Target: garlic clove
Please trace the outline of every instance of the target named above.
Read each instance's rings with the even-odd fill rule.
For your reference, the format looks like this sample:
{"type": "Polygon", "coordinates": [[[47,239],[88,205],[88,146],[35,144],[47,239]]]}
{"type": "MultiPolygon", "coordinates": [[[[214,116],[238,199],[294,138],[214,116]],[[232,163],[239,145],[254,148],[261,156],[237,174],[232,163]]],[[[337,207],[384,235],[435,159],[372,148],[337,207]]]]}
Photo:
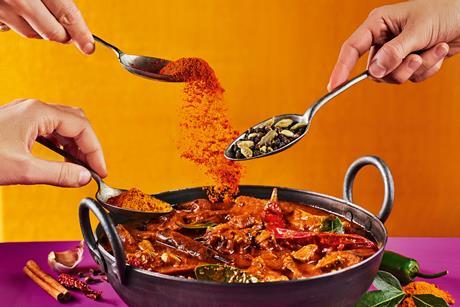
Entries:
{"type": "Polygon", "coordinates": [[[51,251],[48,255],[48,263],[50,267],[56,272],[61,273],[67,273],[72,271],[81,262],[83,258],[84,246],[84,241],[81,241],[79,246],[65,251],[57,252],[51,251]]]}

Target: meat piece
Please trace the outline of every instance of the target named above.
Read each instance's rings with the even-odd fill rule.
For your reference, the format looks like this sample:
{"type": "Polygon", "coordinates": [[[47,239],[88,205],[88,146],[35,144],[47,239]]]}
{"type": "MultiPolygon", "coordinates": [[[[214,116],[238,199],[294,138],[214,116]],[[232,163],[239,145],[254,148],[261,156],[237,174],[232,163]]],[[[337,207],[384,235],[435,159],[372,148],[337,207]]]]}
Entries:
{"type": "Polygon", "coordinates": [[[251,266],[245,271],[249,274],[256,277],[260,280],[265,281],[274,281],[289,280],[289,278],[281,273],[277,271],[273,270],[268,266],[267,265],[262,257],[258,257],[253,260],[251,266]]]}
{"type": "Polygon", "coordinates": [[[257,229],[248,228],[242,229],[236,229],[227,223],[228,224],[222,224],[207,232],[204,237],[206,245],[224,254],[240,254],[246,251],[251,248],[254,239],[257,234],[257,229]]]}
{"type": "Polygon", "coordinates": [[[334,251],[329,253],[319,260],[316,267],[320,269],[324,272],[329,272],[329,271],[342,269],[355,264],[361,261],[361,258],[349,252],[343,251],[334,251]]]}
{"type": "Polygon", "coordinates": [[[302,273],[297,266],[294,260],[290,255],[286,254],[283,257],[283,269],[290,271],[291,273],[290,279],[298,279],[303,277],[303,275],[302,273]]]}
{"type": "Polygon", "coordinates": [[[123,225],[120,224],[116,226],[116,228],[117,232],[122,241],[125,252],[130,253],[134,253],[137,249],[137,243],[133,237],[130,233],[123,225]]]}
{"type": "Polygon", "coordinates": [[[304,231],[318,232],[321,230],[323,223],[327,218],[327,216],[315,215],[309,213],[303,210],[298,209],[294,209],[292,213],[288,218],[289,223],[294,229],[304,231]]]}
{"type": "Polygon", "coordinates": [[[314,259],[318,250],[318,246],[315,244],[309,244],[291,253],[292,257],[297,260],[303,262],[308,262],[314,259]]]}

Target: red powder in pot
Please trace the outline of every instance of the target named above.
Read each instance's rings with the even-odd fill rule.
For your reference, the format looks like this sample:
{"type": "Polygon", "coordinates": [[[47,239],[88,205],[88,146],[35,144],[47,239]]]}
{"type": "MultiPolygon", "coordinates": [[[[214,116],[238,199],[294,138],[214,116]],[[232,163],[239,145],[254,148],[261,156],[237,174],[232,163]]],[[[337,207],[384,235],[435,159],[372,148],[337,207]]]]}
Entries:
{"type": "Polygon", "coordinates": [[[204,60],[196,58],[183,58],[167,64],[159,73],[169,75],[178,80],[186,82],[184,89],[185,98],[180,111],[180,134],[178,144],[181,156],[203,167],[206,174],[210,176],[213,186],[208,192],[209,199],[214,202],[220,200],[229,201],[238,191],[238,186],[241,176],[242,166],[225,158],[223,153],[226,148],[239,134],[231,125],[227,116],[227,109],[223,99],[223,90],[212,68],[204,60]]]}

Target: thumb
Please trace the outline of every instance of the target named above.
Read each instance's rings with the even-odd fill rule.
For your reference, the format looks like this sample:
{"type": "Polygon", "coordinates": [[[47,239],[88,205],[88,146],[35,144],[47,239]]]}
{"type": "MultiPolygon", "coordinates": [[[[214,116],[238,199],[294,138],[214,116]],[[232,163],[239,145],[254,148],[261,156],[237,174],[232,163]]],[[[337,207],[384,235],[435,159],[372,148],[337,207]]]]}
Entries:
{"type": "Polygon", "coordinates": [[[403,32],[382,46],[371,60],[368,70],[373,77],[378,78],[382,78],[390,73],[400,65],[406,56],[412,52],[420,49],[418,35],[412,29],[405,29],[403,32]]]}
{"type": "Polygon", "coordinates": [[[90,172],[82,166],[73,163],[65,162],[58,162],[43,160],[37,158],[33,158],[28,176],[28,183],[33,184],[46,184],[64,187],[79,187],[89,183],[91,176],[90,172]]]}

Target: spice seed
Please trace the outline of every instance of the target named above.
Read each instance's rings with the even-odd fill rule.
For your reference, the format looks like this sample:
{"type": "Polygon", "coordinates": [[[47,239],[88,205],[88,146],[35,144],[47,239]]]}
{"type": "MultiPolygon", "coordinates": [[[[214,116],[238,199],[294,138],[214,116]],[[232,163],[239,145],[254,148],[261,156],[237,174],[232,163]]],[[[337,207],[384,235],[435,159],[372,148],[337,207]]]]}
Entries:
{"type": "Polygon", "coordinates": [[[252,139],[258,136],[260,134],[258,133],[250,133],[247,137],[248,139],[252,139]]]}
{"type": "Polygon", "coordinates": [[[254,142],[252,141],[241,141],[237,143],[238,148],[246,147],[251,148],[254,146],[254,142]]]}
{"type": "Polygon", "coordinates": [[[255,128],[262,128],[269,127],[273,126],[274,122],[274,118],[272,118],[262,123],[258,126],[255,128]]]}
{"type": "Polygon", "coordinates": [[[277,122],[274,126],[277,128],[286,128],[290,126],[293,122],[293,120],[288,118],[284,119],[283,119],[277,122]]]}
{"type": "Polygon", "coordinates": [[[290,138],[294,137],[294,133],[292,131],[288,130],[283,130],[279,133],[287,137],[292,137],[290,138]]]}
{"type": "Polygon", "coordinates": [[[247,147],[240,147],[241,153],[242,153],[244,157],[249,158],[251,158],[253,155],[253,153],[251,149],[247,147]]]}
{"type": "Polygon", "coordinates": [[[275,138],[278,134],[275,130],[271,130],[268,132],[262,137],[260,141],[257,145],[260,146],[266,145],[270,145],[271,143],[275,138]]]}
{"type": "Polygon", "coordinates": [[[299,129],[300,128],[307,126],[308,125],[304,122],[301,122],[297,123],[290,128],[291,131],[294,131],[299,129]]]}

